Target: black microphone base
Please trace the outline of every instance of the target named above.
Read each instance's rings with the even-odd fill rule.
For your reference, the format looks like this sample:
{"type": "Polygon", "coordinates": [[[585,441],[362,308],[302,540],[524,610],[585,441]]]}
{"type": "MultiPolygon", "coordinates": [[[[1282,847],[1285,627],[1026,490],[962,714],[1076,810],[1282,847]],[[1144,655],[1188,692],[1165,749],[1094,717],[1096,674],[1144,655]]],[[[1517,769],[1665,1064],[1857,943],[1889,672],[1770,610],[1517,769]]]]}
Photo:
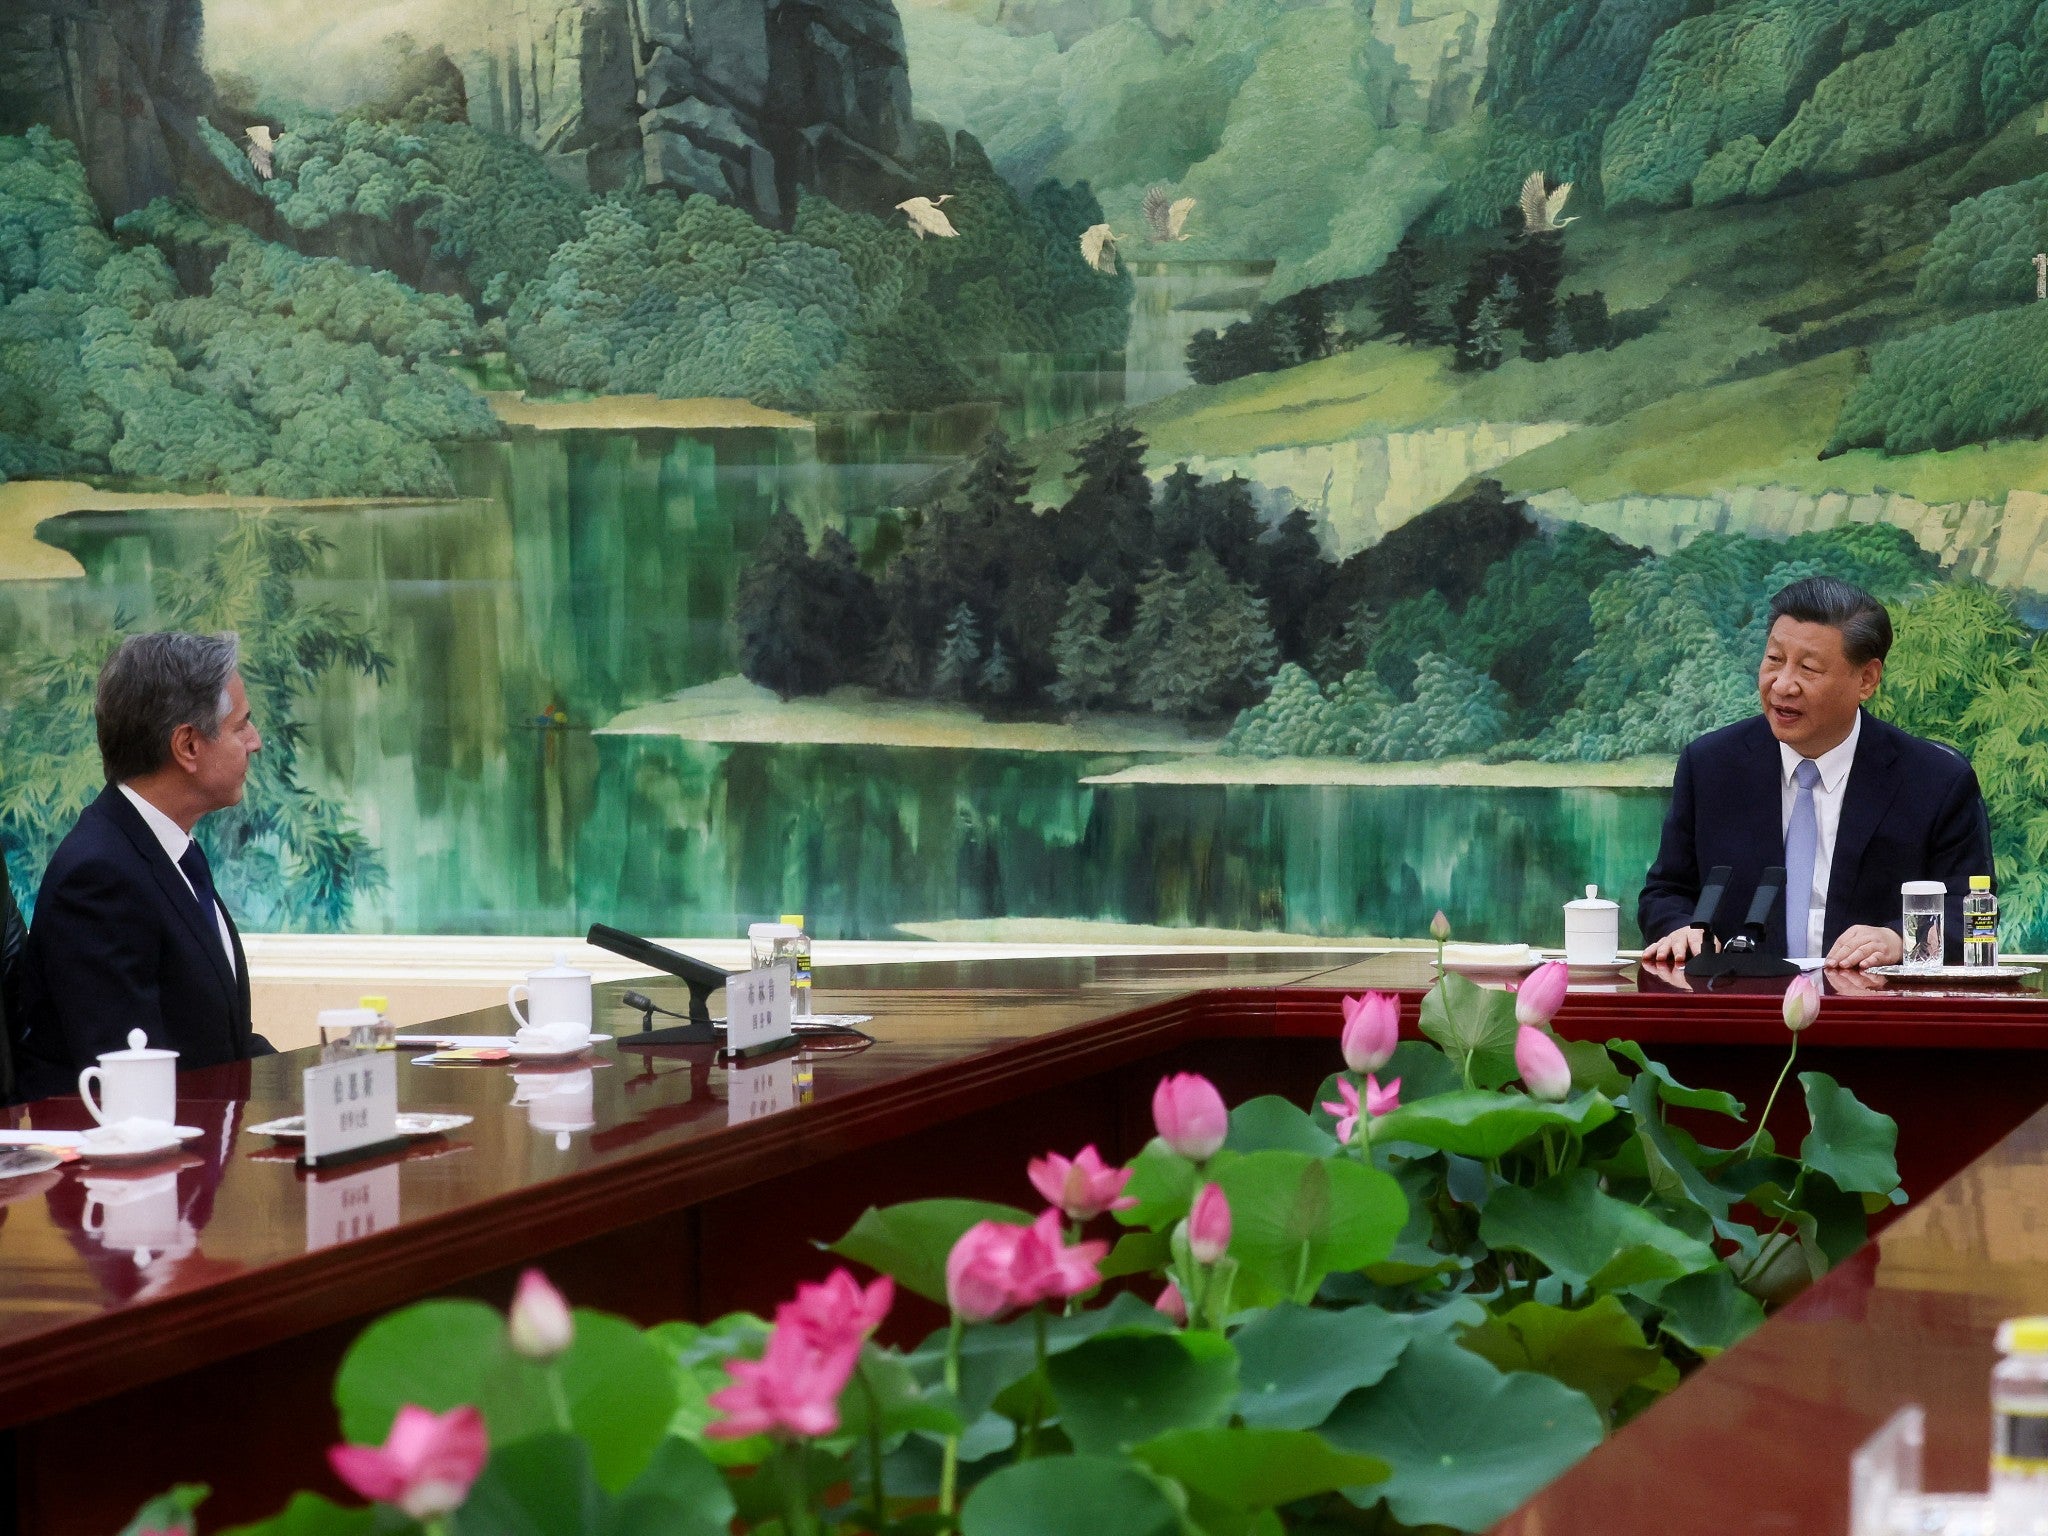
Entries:
{"type": "Polygon", "coordinates": [[[659,1045],[723,1045],[724,1035],[707,1022],[683,1024],[659,1029],[644,1030],[616,1036],[619,1049],[659,1045]]]}
{"type": "Polygon", "coordinates": [[[1691,979],[1710,979],[1722,977],[1751,978],[1788,978],[1799,974],[1801,968],[1788,960],[1758,952],[1738,950],[1723,950],[1715,953],[1703,953],[1692,958],[1685,966],[1685,975],[1691,979]]]}

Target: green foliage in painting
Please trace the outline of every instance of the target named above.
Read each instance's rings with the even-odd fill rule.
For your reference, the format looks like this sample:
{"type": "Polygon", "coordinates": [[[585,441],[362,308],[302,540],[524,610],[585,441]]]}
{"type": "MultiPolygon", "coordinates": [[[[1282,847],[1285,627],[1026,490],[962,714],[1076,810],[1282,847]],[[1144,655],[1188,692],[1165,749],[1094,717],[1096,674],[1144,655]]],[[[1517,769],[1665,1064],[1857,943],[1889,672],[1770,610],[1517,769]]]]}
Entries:
{"type": "Polygon", "coordinates": [[[2032,298],[2036,288],[2033,255],[2048,248],[2048,175],[1993,188],[1956,205],[1922,261],[1916,284],[1916,296],[1931,301],[2012,301],[2032,298]]]}
{"type": "MultiPolygon", "coordinates": [[[[316,688],[350,673],[381,681],[391,666],[372,634],[350,613],[332,604],[307,600],[300,587],[331,547],[315,530],[261,515],[242,515],[205,560],[187,569],[159,573],[153,614],[123,629],[170,628],[240,634],[240,668],[265,748],[252,761],[242,803],[207,817],[196,834],[208,849],[224,899],[251,930],[330,930],[345,925],[359,897],[383,884],[384,870],[375,850],[336,799],[306,787],[300,773],[307,705],[316,688]]],[[[119,636],[102,635],[70,647],[20,650],[9,660],[8,752],[0,757],[0,836],[15,887],[27,899],[56,844],[102,787],[91,700],[99,667],[119,636]]]]}
{"type": "Polygon", "coordinates": [[[1845,402],[1826,452],[1833,453],[1856,447],[1878,447],[1895,454],[1948,449],[2002,437],[2038,434],[2048,427],[2048,305],[2031,303],[1995,310],[1899,337],[1876,350],[1870,369],[1845,402]]]}

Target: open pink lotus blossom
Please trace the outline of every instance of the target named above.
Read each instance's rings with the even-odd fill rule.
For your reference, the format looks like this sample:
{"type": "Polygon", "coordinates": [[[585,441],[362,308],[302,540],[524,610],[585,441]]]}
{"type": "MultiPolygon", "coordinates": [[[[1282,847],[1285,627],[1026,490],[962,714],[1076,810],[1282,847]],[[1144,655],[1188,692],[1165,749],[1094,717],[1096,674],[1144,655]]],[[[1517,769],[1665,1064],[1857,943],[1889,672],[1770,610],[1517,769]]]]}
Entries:
{"type": "Polygon", "coordinates": [[[838,1399],[857,1366],[863,1343],[884,1318],[893,1299],[893,1281],[883,1276],[864,1289],[847,1270],[837,1269],[825,1282],[801,1284],[794,1299],[779,1306],[768,1344],[759,1360],[733,1360],[726,1365],[730,1384],[709,1395],[708,1401],[724,1415],[706,1427],[705,1434],[718,1438],[739,1438],[762,1433],[811,1438],[835,1432],[839,1424],[838,1399]]]}
{"type": "Polygon", "coordinates": [[[1569,1066],[1554,1039],[1543,1029],[1525,1025],[1518,1029],[1515,1056],[1517,1068],[1528,1091],[1535,1098],[1555,1102],[1565,1100],[1572,1086],[1569,1066]]]}
{"type": "Polygon", "coordinates": [[[400,1408],[382,1447],[339,1445],[328,1448],[328,1460],[337,1477],[356,1493],[372,1501],[393,1505],[415,1520],[426,1520],[451,1512],[462,1504],[489,1455],[484,1419],[474,1406],[463,1405],[440,1415],[410,1403],[400,1408]]]}
{"type": "Polygon", "coordinates": [[[551,1360],[568,1349],[573,1339],[574,1325],[569,1307],[560,1293],[538,1268],[529,1268],[522,1275],[513,1299],[508,1318],[508,1338],[514,1351],[537,1362],[551,1360]]]}
{"type": "Polygon", "coordinates": [[[1012,1309],[1012,1275],[1017,1245],[1028,1228],[992,1221],[975,1223],[957,1240],[949,1254],[946,1269],[949,1307],[968,1322],[986,1322],[1012,1309]]]}
{"type": "Polygon", "coordinates": [[[1783,1001],[1783,1016],[1786,1027],[1796,1035],[1811,1026],[1818,1016],[1822,1000],[1820,987],[1812,973],[1804,972],[1792,980],[1786,991],[1783,1001]]]}
{"type": "Polygon", "coordinates": [[[1107,1167],[1091,1144],[1070,1160],[1054,1152],[1030,1162],[1026,1171],[1034,1187],[1050,1204],[1059,1208],[1074,1222],[1087,1222],[1109,1211],[1133,1208],[1139,1202],[1121,1194],[1131,1175],[1130,1170],[1107,1167]]]}
{"type": "Polygon", "coordinates": [[[1187,1232],[1190,1252],[1197,1263],[1211,1265],[1217,1263],[1227,1251],[1232,1231],[1232,1217],[1229,1203],[1222,1188],[1214,1183],[1205,1183],[1195,1198],[1187,1222],[1187,1232]]]}
{"type": "Polygon", "coordinates": [[[1188,1312],[1185,1300],[1176,1282],[1169,1277],[1164,1288],[1154,1302],[1155,1309],[1181,1326],[1187,1326],[1188,1312]]]}
{"type": "Polygon", "coordinates": [[[1540,966],[1521,982],[1515,993],[1517,1022],[1521,1027],[1546,1025],[1554,1018],[1564,1002],[1568,990],[1569,968],[1564,962],[1552,961],[1540,966]]]}
{"type": "Polygon", "coordinates": [[[1341,1050],[1348,1069],[1357,1075],[1375,1072],[1390,1060],[1398,1043],[1398,1002],[1393,995],[1371,992],[1361,997],[1346,996],[1342,1001],[1344,1024],[1341,1039],[1341,1050]]]}
{"type": "Polygon", "coordinates": [[[1337,1084],[1341,1102],[1324,1101],[1320,1107],[1337,1118],[1336,1135],[1340,1143],[1349,1144],[1361,1119],[1377,1118],[1399,1107],[1400,1078],[1395,1078],[1382,1087],[1374,1076],[1368,1073],[1364,1097],[1348,1079],[1339,1078],[1337,1084]]]}
{"type": "Polygon", "coordinates": [[[1173,1151],[1197,1163],[1205,1162],[1222,1147],[1228,1132],[1228,1112],[1219,1092],[1204,1076],[1185,1073],[1163,1078],[1156,1089],[1152,1107],[1157,1133],[1173,1151]]]}
{"type": "Polygon", "coordinates": [[[1013,1255],[1011,1301],[1020,1308],[1044,1300],[1062,1300],[1088,1292],[1101,1283],[1099,1264],[1111,1247],[1107,1241],[1095,1240],[1066,1245],[1057,1208],[1044,1211],[1023,1234],[1013,1255]]]}

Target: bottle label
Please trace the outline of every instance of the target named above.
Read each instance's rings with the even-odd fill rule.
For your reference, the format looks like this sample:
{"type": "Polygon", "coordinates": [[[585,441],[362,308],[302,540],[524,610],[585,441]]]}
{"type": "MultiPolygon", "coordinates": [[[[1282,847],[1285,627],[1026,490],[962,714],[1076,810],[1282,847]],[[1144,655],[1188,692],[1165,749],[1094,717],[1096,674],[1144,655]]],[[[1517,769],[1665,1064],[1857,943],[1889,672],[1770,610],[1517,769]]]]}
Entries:
{"type": "Polygon", "coordinates": [[[1969,912],[1965,914],[1964,927],[1966,941],[1995,941],[1999,932],[1996,913],[1969,912]]]}
{"type": "Polygon", "coordinates": [[[1997,1405],[1993,1467],[2000,1472],[2038,1474],[2048,1471],[2048,1412],[1997,1405]]]}

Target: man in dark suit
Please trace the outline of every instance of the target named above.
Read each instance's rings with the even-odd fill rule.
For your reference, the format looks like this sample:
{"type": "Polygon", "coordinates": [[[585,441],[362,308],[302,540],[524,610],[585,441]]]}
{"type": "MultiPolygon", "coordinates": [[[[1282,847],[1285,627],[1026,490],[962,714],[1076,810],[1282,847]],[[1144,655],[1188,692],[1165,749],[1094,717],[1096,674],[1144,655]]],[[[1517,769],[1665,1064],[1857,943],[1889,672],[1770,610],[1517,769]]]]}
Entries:
{"type": "Polygon", "coordinates": [[[167,633],[129,637],[111,655],[99,676],[94,711],[107,785],[53,854],[40,888],[23,965],[19,1095],[30,1098],[72,1092],[78,1071],[140,1026],[152,1045],[178,1050],[182,1070],[269,1054],[271,1046],[251,1028],[249,977],[238,933],[216,894],[205,855],[190,835],[201,816],[240,802],[250,758],[262,745],[237,667],[237,637],[167,633]]]}
{"type": "Polygon", "coordinates": [[[1681,964],[1701,949],[1701,936],[1689,926],[1706,870],[1726,864],[1733,872],[1715,923],[1724,938],[1739,929],[1765,867],[1784,866],[1787,886],[1765,922],[1766,949],[1779,956],[1823,959],[1834,968],[1896,964],[1903,957],[1901,885],[1910,880],[1941,880],[1948,888],[1946,939],[1950,959],[1960,958],[1961,904],[1969,876],[1994,874],[1988,820],[1974,771],[1961,753],[1879,722],[1861,709],[1878,688],[1893,632],[1884,606],[1863,590],[1833,578],[1811,576],[1778,592],[1758,681],[1762,714],[1698,738],[1681,753],[1660,847],[1641,894],[1638,917],[1650,963],[1681,964]]]}

